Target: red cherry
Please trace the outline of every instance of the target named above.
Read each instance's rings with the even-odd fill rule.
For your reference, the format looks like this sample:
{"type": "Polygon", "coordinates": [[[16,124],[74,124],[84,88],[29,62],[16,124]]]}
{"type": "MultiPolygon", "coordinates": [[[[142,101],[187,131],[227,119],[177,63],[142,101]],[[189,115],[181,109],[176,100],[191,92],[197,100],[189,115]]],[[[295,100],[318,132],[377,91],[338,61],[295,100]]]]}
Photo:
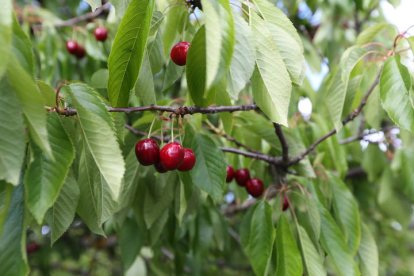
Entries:
{"type": "Polygon", "coordinates": [[[135,150],[136,156],[140,164],[144,166],[154,165],[155,164],[159,162],[159,151],[160,153],[159,147],[156,141],[152,139],[148,138],[149,139],[144,139],[137,142],[135,146],[135,150]]]}
{"type": "Polygon", "coordinates": [[[82,59],[86,54],[86,51],[84,47],[80,45],[79,45],[75,53],[74,54],[78,59],[82,59]]]}
{"type": "Polygon", "coordinates": [[[252,196],[256,198],[262,195],[264,190],[264,186],[262,180],[261,180],[257,178],[251,178],[253,179],[249,179],[246,183],[246,189],[248,193],[252,196]]]}
{"type": "Polygon", "coordinates": [[[282,206],[282,210],[284,211],[288,209],[290,204],[289,203],[288,199],[286,195],[284,195],[282,206]]]}
{"type": "Polygon", "coordinates": [[[108,30],[104,27],[97,27],[94,31],[94,35],[96,40],[98,41],[102,41],[102,42],[106,40],[108,35],[108,30]]]}
{"type": "Polygon", "coordinates": [[[68,40],[66,43],[66,48],[69,53],[75,55],[78,50],[79,46],[79,44],[74,40],[68,40]]]}
{"type": "Polygon", "coordinates": [[[231,182],[234,178],[235,174],[235,172],[232,166],[228,165],[226,169],[226,173],[227,173],[226,177],[226,181],[227,183],[231,182]]]}
{"type": "Polygon", "coordinates": [[[31,242],[27,244],[26,247],[26,251],[28,254],[33,253],[39,250],[40,249],[40,245],[35,242],[31,242]]]}
{"type": "Polygon", "coordinates": [[[179,171],[187,171],[191,170],[194,166],[196,162],[196,158],[194,153],[192,149],[186,148],[184,148],[184,157],[183,161],[179,167],[178,168],[179,171]]]}
{"type": "Polygon", "coordinates": [[[183,161],[184,157],[184,150],[180,143],[174,142],[172,142],[167,144],[160,150],[160,164],[167,170],[173,170],[179,167],[183,161]]]}
{"type": "Polygon", "coordinates": [[[236,181],[239,186],[245,186],[246,182],[250,179],[250,174],[248,169],[244,168],[240,169],[238,169],[235,173],[235,177],[236,181]]]}
{"type": "Polygon", "coordinates": [[[168,171],[162,166],[160,162],[158,162],[154,164],[154,166],[157,172],[162,173],[164,173],[168,171]]]}
{"type": "Polygon", "coordinates": [[[172,50],[171,48],[170,56],[171,58],[174,63],[180,66],[184,66],[186,63],[187,53],[190,46],[190,43],[188,42],[180,42],[173,46],[172,50]]]}

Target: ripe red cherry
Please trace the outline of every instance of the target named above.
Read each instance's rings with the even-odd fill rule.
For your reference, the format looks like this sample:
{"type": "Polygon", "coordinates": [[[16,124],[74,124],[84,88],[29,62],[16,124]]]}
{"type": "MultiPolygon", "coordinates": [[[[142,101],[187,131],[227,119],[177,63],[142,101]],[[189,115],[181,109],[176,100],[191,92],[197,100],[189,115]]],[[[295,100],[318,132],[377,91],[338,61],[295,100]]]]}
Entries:
{"type": "Polygon", "coordinates": [[[173,170],[179,167],[183,161],[184,157],[184,150],[180,143],[174,142],[172,142],[167,144],[161,149],[160,154],[160,164],[167,170],[173,170]]]}
{"type": "Polygon", "coordinates": [[[78,50],[79,46],[79,44],[74,40],[68,40],[66,43],[66,48],[69,53],[75,55],[78,50]]]}
{"type": "Polygon", "coordinates": [[[144,139],[137,142],[135,146],[135,150],[136,156],[140,164],[144,166],[154,165],[155,164],[159,162],[160,151],[157,143],[155,140],[148,138],[149,139],[144,139]]]}
{"type": "Polygon", "coordinates": [[[184,66],[186,63],[187,53],[190,46],[190,43],[188,42],[180,42],[173,46],[172,50],[171,48],[170,56],[171,58],[174,63],[180,66],[184,66]]]}
{"type": "Polygon", "coordinates": [[[82,59],[86,54],[86,51],[84,47],[80,45],[78,45],[78,47],[75,53],[74,54],[78,59],[82,59]]]}
{"type": "Polygon", "coordinates": [[[192,149],[186,148],[184,148],[184,157],[183,161],[179,167],[178,168],[179,171],[187,171],[191,170],[194,166],[196,162],[196,158],[194,153],[192,149]]]}
{"type": "Polygon", "coordinates": [[[236,181],[239,186],[245,186],[246,182],[250,179],[250,174],[248,169],[244,168],[240,169],[238,169],[235,173],[235,177],[236,181]]]}
{"type": "Polygon", "coordinates": [[[26,247],[26,251],[28,254],[33,253],[39,250],[40,249],[40,245],[35,242],[31,242],[27,244],[26,247]]]}
{"type": "Polygon", "coordinates": [[[234,178],[235,174],[235,172],[232,166],[228,165],[226,169],[226,173],[227,173],[226,177],[226,181],[227,183],[231,182],[234,178]]]}
{"type": "Polygon", "coordinates": [[[261,196],[262,195],[264,190],[264,186],[262,180],[255,178],[251,178],[253,179],[249,179],[246,183],[246,189],[248,193],[252,196],[256,198],[261,196]]]}
{"type": "Polygon", "coordinates": [[[94,31],[94,35],[96,40],[98,41],[102,41],[102,42],[106,40],[108,35],[108,30],[104,27],[97,27],[94,31]]]}
{"type": "Polygon", "coordinates": [[[288,199],[286,195],[284,195],[282,206],[282,210],[284,211],[288,209],[289,207],[289,203],[288,199]]]}

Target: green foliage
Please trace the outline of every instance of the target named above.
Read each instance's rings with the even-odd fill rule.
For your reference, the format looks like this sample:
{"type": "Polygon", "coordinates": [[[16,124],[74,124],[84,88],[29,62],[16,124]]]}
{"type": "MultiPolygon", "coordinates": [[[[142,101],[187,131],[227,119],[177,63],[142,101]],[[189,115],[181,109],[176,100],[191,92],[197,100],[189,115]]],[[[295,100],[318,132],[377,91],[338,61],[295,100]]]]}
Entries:
{"type": "Polygon", "coordinates": [[[115,0],[101,7],[101,1],[66,1],[63,6],[55,1],[39,1],[38,6],[19,1],[5,0],[0,15],[0,275],[125,275],[412,275],[413,219],[414,184],[413,93],[413,37],[385,21],[379,1],[284,1],[255,0],[251,1],[115,0]],[[135,142],[151,136],[161,147],[173,140],[194,151],[197,160],[192,170],[160,173],[152,166],[143,166],[136,160],[135,142]],[[234,181],[226,183],[226,165],[235,169],[248,168],[251,176],[263,180],[266,191],[258,198],[253,198],[234,181]],[[186,66],[178,66],[169,58],[171,47],[181,41],[190,42],[186,66]],[[81,59],[69,54],[65,47],[70,38],[86,48],[87,55],[81,59]],[[96,41],[93,32],[98,26],[108,28],[109,35],[107,41],[96,41]],[[302,107],[306,100],[312,102],[312,112],[306,115],[302,107]],[[315,74],[322,78],[320,85],[315,85],[315,74]]]}

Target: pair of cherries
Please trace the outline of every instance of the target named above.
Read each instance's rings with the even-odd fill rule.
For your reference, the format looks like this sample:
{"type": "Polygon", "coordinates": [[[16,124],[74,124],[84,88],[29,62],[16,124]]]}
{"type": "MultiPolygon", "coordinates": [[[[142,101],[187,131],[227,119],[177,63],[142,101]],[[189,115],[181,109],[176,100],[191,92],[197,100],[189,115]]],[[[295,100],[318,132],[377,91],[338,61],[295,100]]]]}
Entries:
{"type": "Polygon", "coordinates": [[[226,181],[228,183],[235,179],[237,184],[240,186],[245,187],[248,193],[252,196],[256,198],[261,196],[263,194],[264,190],[264,185],[262,180],[258,178],[252,178],[251,179],[249,170],[246,168],[239,169],[235,171],[233,167],[228,165],[226,171],[227,172],[226,181]]]}
{"type": "MultiPolygon", "coordinates": [[[[84,47],[75,40],[68,40],[66,43],[66,48],[69,53],[75,56],[79,59],[81,59],[86,55],[86,51],[84,47]]],[[[97,27],[94,31],[95,40],[103,42],[107,39],[108,35],[108,30],[104,27],[97,27]]]]}
{"type": "Polygon", "coordinates": [[[66,43],[66,48],[69,53],[75,56],[79,59],[81,59],[86,55],[86,51],[85,48],[76,41],[74,40],[68,40],[66,43]]]}
{"type": "Polygon", "coordinates": [[[196,158],[194,153],[191,149],[187,148],[183,148],[181,144],[177,142],[171,142],[165,145],[160,149],[157,142],[154,139],[149,138],[138,141],[135,146],[135,150],[136,156],[140,164],[147,166],[154,165],[155,169],[160,173],[164,173],[168,171],[177,169],[180,171],[187,171],[191,170],[194,166],[196,162],[196,158]]]}

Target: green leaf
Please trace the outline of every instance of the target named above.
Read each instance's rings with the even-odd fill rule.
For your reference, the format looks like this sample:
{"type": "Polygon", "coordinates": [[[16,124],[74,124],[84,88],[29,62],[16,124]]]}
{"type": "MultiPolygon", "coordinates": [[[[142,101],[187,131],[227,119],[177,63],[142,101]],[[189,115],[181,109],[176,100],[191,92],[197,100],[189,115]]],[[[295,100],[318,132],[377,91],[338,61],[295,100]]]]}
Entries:
{"type": "MultiPolygon", "coordinates": [[[[103,235],[102,224],[110,218],[117,208],[117,204],[112,197],[112,193],[108,184],[98,168],[90,151],[83,145],[84,149],[81,154],[79,164],[79,170],[78,172],[79,176],[77,181],[79,185],[80,193],[79,202],[77,208],[77,212],[82,219],[87,225],[92,232],[103,235]]],[[[83,144],[86,144],[85,140],[83,144]]]]}
{"type": "Polygon", "coordinates": [[[147,105],[156,104],[156,100],[154,88],[154,84],[153,75],[151,69],[151,67],[148,56],[147,54],[144,54],[142,69],[139,74],[137,81],[135,85],[135,93],[136,95],[143,105],[147,105]]]}
{"type": "Polygon", "coordinates": [[[396,57],[389,57],[384,66],[380,80],[380,94],[383,108],[386,110],[390,118],[399,126],[410,131],[414,130],[414,115],[413,104],[410,97],[409,90],[411,86],[411,79],[408,70],[400,64],[396,57]]]}
{"type": "Polygon", "coordinates": [[[272,211],[270,205],[265,201],[260,201],[252,214],[250,225],[247,225],[250,229],[248,237],[248,244],[245,248],[245,252],[249,259],[254,271],[256,275],[267,275],[268,264],[272,254],[275,231],[272,221],[272,211]]]}
{"type": "Polygon", "coordinates": [[[12,46],[13,44],[12,50],[14,55],[17,59],[22,67],[32,76],[34,76],[35,69],[34,66],[34,60],[33,47],[31,42],[28,36],[24,32],[21,27],[16,17],[13,17],[13,33],[12,46]]]}
{"type": "Polygon", "coordinates": [[[344,106],[346,95],[347,88],[347,84],[342,79],[342,71],[339,69],[334,72],[328,86],[323,92],[321,96],[328,110],[330,116],[329,117],[334,126],[337,131],[342,128],[342,111],[344,106]]]}
{"type": "Polygon", "coordinates": [[[127,156],[125,161],[126,165],[125,172],[122,183],[120,195],[118,200],[119,204],[118,208],[121,209],[132,204],[133,200],[134,200],[136,191],[138,186],[138,182],[140,181],[140,174],[147,171],[140,165],[136,158],[135,151],[134,147],[127,156]]]}
{"type": "Polygon", "coordinates": [[[190,95],[194,103],[198,106],[202,106],[204,102],[204,93],[206,89],[206,51],[206,45],[205,28],[203,25],[197,32],[194,37],[192,41],[187,55],[186,74],[187,83],[190,95]]]}
{"type": "Polygon", "coordinates": [[[383,32],[389,31],[391,37],[395,37],[396,34],[397,36],[397,31],[395,27],[389,23],[380,23],[369,27],[362,32],[360,34],[357,39],[356,44],[361,46],[368,43],[373,42],[376,37],[383,32]]]}
{"type": "Polygon", "coordinates": [[[298,233],[300,246],[301,248],[304,267],[307,275],[312,276],[319,276],[328,275],[324,267],[323,259],[314,246],[307,233],[301,225],[297,224],[298,233]]]}
{"type": "Polygon", "coordinates": [[[333,193],[333,205],[335,216],[339,222],[344,233],[349,249],[352,254],[356,254],[361,240],[361,220],[358,205],[353,195],[346,185],[338,178],[330,174],[329,181],[330,181],[333,193]]]}
{"type": "Polygon", "coordinates": [[[224,156],[222,152],[210,137],[202,134],[198,133],[194,135],[191,147],[195,153],[196,159],[196,163],[192,170],[189,172],[191,176],[193,183],[201,189],[209,194],[212,198],[216,202],[222,199],[223,192],[224,192],[226,172],[226,164],[224,161],[224,156]]]}
{"type": "Polygon", "coordinates": [[[0,11],[0,42],[1,40],[0,49],[0,55],[2,58],[2,62],[0,62],[0,78],[2,77],[6,70],[8,64],[8,60],[10,55],[12,42],[12,21],[13,7],[12,2],[14,1],[9,0],[5,0],[2,4],[0,11]]]}
{"type": "Polygon", "coordinates": [[[114,132],[114,124],[111,117],[96,91],[84,84],[76,83],[72,83],[67,89],[77,110],[83,139],[87,149],[91,154],[93,158],[92,162],[97,166],[109,188],[112,196],[115,201],[118,197],[120,192],[121,183],[125,169],[125,163],[114,132]]]}
{"type": "Polygon", "coordinates": [[[0,82],[0,163],[0,178],[5,180],[12,185],[17,185],[19,181],[19,177],[25,154],[25,128],[23,120],[23,114],[15,94],[10,90],[10,86],[7,81],[7,78],[3,78],[0,82]]]}
{"type": "Polygon", "coordinates": [[[176,173],[171,172],[171,173],[159,175],[156,179],[156,183],[153,183],[153,187],[150,187],[154,190],[157,190],[153,193],[149,192],[146,193],[144,201],[144,218],[147,228],[149,228],[162,216],[164,212],[170,208],[173,202],[175,193],[174,193],[178,178],[176,173]]]}
{"type": "Polygon", "coordinates": [[[296,85],[301,85],[305,76],[305,67],[304,50],[301,39],[292,23],[284,13],[273,4],[265,0],[253,0],[260,14],[266,23],[266,26],[270,32],[280,54],[284,62],[292,80],[296,85]]]}
{"type": "Polygon", "coordinates": [[[124,266],[125,270],[129,268],[133,263],[135,259],[140,252],[143,245],[145,241],[145,229],[141,229],[141,228],[133,219],[127,218],[120,228],[118,234],[119,232],[119,246],[124,266]]]}
{"type": "Polygon", "coordinates": [[[130,91],[134,86],[138,76],[144,55],[145,49],[150,27],[154,4],[154,0],[132,0],[129,5],[116,34],[108,61],[109,76],[108,85],[108,94],[111,105],[115,107],[124,106],[128,106],[129,95],[130,91]]]}
{"type": "Polygon", "coordinates": [[[256,13],[251,13],[251,26],[252,24],[256,48],[256,69],[254,73],[252,81],[253,91],[253,96],[256,103],[265,114],[274,122],[287,126],[288,109],[289,105],[292,87],[291,81],[285,65],[279,52],[276,44],[272,38],[271,32],[267,28],[265,23],[256,13]]]}
{"type": "Polygon", "coordinates": [[[51,245],[62,236],[72,223],[75,216],[77,205],[79,200],[80,192],[79,188],[73,173],[69,171],[59,195],[54,204],[47,214],[46,217],[47,222],[51,229],[51,245]]]}
{"type": "Polygon", "coordinates": [[[46,153],[49,158],[53,158],[50,145],[48,139],[46,120],[46,112],[44,108],[44,99],[31,76],[22,68],[17,60],[14,56],[11,56],[7,73],[8,81],[10,86],[19,100],[25,118],[28,125],[30,134],[38,146],[46,153]]]}
{"type": "Polygon", "coordinates": [[[361,274],[365,276],[372,276],[379,275],[379,262],[378,249],[375,240],[366,224],[362,224],[362,233],[361,242],[358,253],[360,260],[360,264],[361,274]]]}
{"type": "Polygon", "coordinates": [[[102,5],[101,2],[101,0],[85,0],[91,7],[92,11],[94,11],[99,7],[102,5]]]}
{"type": "Polygon", "coordinates": [[[0,180],[0,235],[1,235],[3,231],[3,227],[10,208],[12,194],[13,190],[13,186],[9,184],[2,180],[0,180]]]}
{"type": "Polygon", "coordinates": [[[208,57],[206,60],[206,90],[208,90],[221,79],[223,73],[226,73],[230,65],[233,52],[235,36],[234,29],[234,23],[229,1],[221,0],[205,0],[203,3],[203,11],[205,14],[205,33],[206,55],[208,57]]]}
{"type": "Polygon", "coordinates": [[[352,252],[348,248],[345,238],[340,229],[326,208],[321,205],[320,204],[319,209],[321,216],[321,244],[325,251],[331,259],[334,265],[337,275],[344,276],[361,275],[356,264],[354,261],[352,252]]]}
{"type": "Polygon", "coordinates": [[[228,76],[227,89],[230,95],[233,99],[237,99],[240,92],[246,85],[249,81],[254,69],[254,53],[253,36],[250,28],[243,18],[240,16],[235,15],[234,19],[235,25],[235,43],[233,57],[231,62],[230,69],[228,76]]]}
{"type": "Polygon", "coordinates": [[[2,234],[0,236],[0,275],[26,275],[29,273],[29,269],[24,249],[26,233],[26,227],[24,221],[24,191],[23,186],[21,183],[18,187],[14,188],[12,195],[11,203],[2,234]]]}
{"type": "Polygon", "coordinates": [[[296,275],[301,276],[303,273],[303,267],[301,257],[296,242],[285,215],[281,214],[276,232],[276,254],[277,258],[276,273],[277,276],[294,276],[296,275]]]}
{"type": "Polygon", "coordinates": [[[34,159],[26,171],[24,183],[26,190],[27,205],[38,223],[41,223],[46,212],[55,202],[63,185],[70,166],[75,156],[74,149],[70,139],[63,126],[59,116],[55,113],[50,113],[48,117],[48,129],[50,142],[55,160],[50,160],[39,150],[34,147],[34,159]]]}

